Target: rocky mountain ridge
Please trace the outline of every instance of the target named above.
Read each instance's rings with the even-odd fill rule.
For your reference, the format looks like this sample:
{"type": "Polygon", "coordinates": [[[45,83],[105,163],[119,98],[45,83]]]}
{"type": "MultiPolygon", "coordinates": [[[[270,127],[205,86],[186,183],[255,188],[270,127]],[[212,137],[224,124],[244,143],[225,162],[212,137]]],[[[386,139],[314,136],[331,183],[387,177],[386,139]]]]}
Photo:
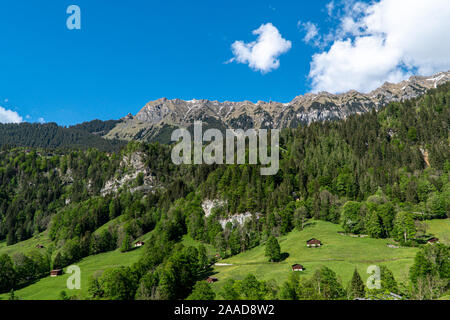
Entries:
{"type": "Polygon", "coordinates": [[[250,128],[261,129],[295,127],[317,121],[336,120],[345,118],[352,114],[358,114],[381,108],[391,102],[407,100],[423,95],[426,91],[446,82],[450,81],[450,71],[439,73],[429,77],[413,76],[406,80],[396,84],[386,82],[379,88],[367,94],[351,91],[337,95],[326,92],[322,92],[315,94],[310,93],[298,96],[288,103],[269,102],[259,101],[255,103],[249,101],[235,102],[224,102],[205,100],[195,100],[186,101],[178,99],[171,100],[164,98],[149,102],[134,116],[130,114],[120,120],[123,120],[104,136],[111,139],[150,141],[169,142],[172,130],[179,127],[189,128],[195,121],[202,120],[205,126],[223,130],[229,128],[246,130],[250,128]]]}

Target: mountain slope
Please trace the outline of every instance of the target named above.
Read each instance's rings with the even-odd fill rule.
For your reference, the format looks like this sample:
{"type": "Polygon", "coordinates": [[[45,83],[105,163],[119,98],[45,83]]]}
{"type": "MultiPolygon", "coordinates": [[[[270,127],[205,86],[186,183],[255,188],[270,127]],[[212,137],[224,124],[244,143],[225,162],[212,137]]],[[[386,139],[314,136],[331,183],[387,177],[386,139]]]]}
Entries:
{"type": "Polygon", "coordinates": [[[124,143],[113,139],[105,139],[100,136],[112,127],[119,121],[107,122],[98,121],[98,123],[94,122],[86,123],[68,128],[59,126],[55,123],[39,124],[34,123],[6,124],[0,124],[0,146],[5,146],[47,148],[55,149],[56,148],[69,148],[86,149],[94,147],[104,151],[116,151],[125,144],[124,143]],[[101,132],[96,134],[93,132],[101,132]]]}
{"type": "Polygon", "coordinates": [[[310,221],[309,225],[302,231],[296,230],[278,239],[281,248],[281,252],[286,254],[287,258],[279,263],[270,263],[265,255],[265,245],[262,245],[227,259],[221,260],[219,265],[214,266],[215,277],[220,280],[213,285],[218,293],[222,288],[227,279],[236,279],[240,280],[250,273],[257,275],[259,279],[268,280],[274,279],[280,285],[290,276],[292,265],[298,263],[306,268],[300,275],[310,278],[321,266],[326,265],[334,270],[347,285],[356,266],[365,282],[369,275],[365,272],[369,266],[375,264],[388,266],[393,272],[397,280],[404,281],[408,279],[409,268],[413,263],[417,248],[391,248],[386,246],[392,241],[388,239],[356,238],[339,234],[343,229],[339,226],[325,221],[310,221]],[[313,237],[320,239],[325,245],[320,248],[308,248],[305,242],[313,237]]]}
{"type": "MultiPolygon", "coordinates": [[[[213,286],[218,290],[227,278],[240,278],[250,272],[263,279],[280,278],[290,274],[289,264],[302,263],[307,268],[304,274],[308,277],[321,264],[330,267],[346,281],[356,265],[361,272],[373,262],[388,266],[400,281],[407,281],[408,267],[413,258],[415,249],[395,248],[402,246],[421,246],[432,237],[439,236],[444,244],[447,226],[441,222],[427,228],[421,221],[439,218],[448,218],[450,210],[450,152],[449,146],[450,108],[450,81],[417,99],[390,103],[387,107],[338,121],[321,122],[282,131],[280,135],[280,169],[275,176],[260,176],[259,165],[174,165],[170,160],[171,148],[165,145],[131,142],[118,153],[107,153],[96,150],[45,152],[22,148],[2,148],[0,156],[0,265],[1,293],[7,293],[48,275],[51,269],[63,268],[91,255],[88,273],[98,274],[91,298],[112,299],[185,299],[190,293],[196,281],[206,279],[205,268],[211,263],[198,249],[182,246],[185,235],[214,247],[224,260],[235,265],[217,268],[219,282],[213,286]],[[102,261],[95,265],[96,255],[109,251],[114,259],[128,255],[112,250],[129,251],[134,241],[145,240],[142,257],[129,269],[116,267],[100,275],[94,271],[123,264],[102,261]],[[290,255],[274,267],[263,260],[264,243],[269,235],[279,236],[282,250],[290,255]],[[303,244],[311,236],[324,241],[325,247],[310,252],[303,244]],[[117,292],[110,290],[112,282],[127,286],[129,290],[117,292]],[[217,199],[220,206],[205,210],[202,204],[217,199]],[[352,234],[364,234],[370,237],[355,238],[337,234],[342,230],[352,234]],[[250,219],[239,219],[224,226],[221,222],[244,214],[250,219]],[[26,241],[40,232],[47,236],[26,241]],[[298,232],[308,220],[315,223],[298,232]],[[165,279],[174,276],[169,289],[165,279]],[[329,222],[342,223],[340,228],[329,222]],[[38,243],[45,248],[34,248],[38,243]]],[[[39,282],[20,292],[25,298],[42,297],[38,291],[45,290],[46,297],[54,297],[64,283],[62,277],[39,282]]]]}
{"type": "Polygon", "coordinates": [[[255,103],[248,101],[238,102],[199,100],[184,101],[179,99],[169,100],[165,98],[150,102],[135,116],[128,115],[109,132],[105,137],[112,139],[170,142],[170,134],[173,129],[179,127],[189,128],[195,120],[200,120],[209,127],[217,128],[222,130],[228,128],[241,129],[258,128],[294,128],[300,125],[320,121],[344,119],[350,115],[364,113],[373,109],[377,110],[391,102],[403,101],[423,95],[428,90],[446,82],[450,81],[450,71],[439,73],[430,77],[423,77],[415,76],[398,84],[386,83],[381,87],[367,94],[351,91],[343,94],[335,95],[325,92],[295,97],[290,103],[267,102],[260,101],[255,103]]]}

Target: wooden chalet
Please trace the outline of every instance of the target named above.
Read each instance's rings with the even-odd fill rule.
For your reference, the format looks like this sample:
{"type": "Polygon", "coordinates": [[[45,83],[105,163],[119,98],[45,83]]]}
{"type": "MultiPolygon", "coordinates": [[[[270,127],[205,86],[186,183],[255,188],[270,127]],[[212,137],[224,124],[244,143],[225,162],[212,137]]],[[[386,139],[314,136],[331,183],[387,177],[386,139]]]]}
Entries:
{"type": "Polygon", "coordinates": [[[51,270],[50,275],[51,277],[55,277],[60,276],[63,274],[63,270],[61,269],[54,269],[56,270],[51,270]]]}
{"type": "Polygon", "coordinates": [[[144,245],[145,243],[143,241],[139,241],[135,243],[134,247],[140,247],[144,245]]]}
{"type": "Polygon", "coordinates": [[[439,243],[439,239],[435,237],[432,238],[427,241],[427,243],[432,244],[439,243]]]}
{"type": "Polygon", "coordinates": [[[298,264],[294,264],[293,266],[292,264],[292,271],[304,271],[304,267],[302,265],[298,264]]]}
{"type": "Polygon", "coordinates": [[[212,283],[216,282],[219,280],[216,278],[212,277],[208,277],[205,281],[211,284],[212,283]]]}
{"type": "Polygon", "coordinates": [[[322,244],[320,240],[313,238],[309,240],[305,243],[307,243],[307,247],[318,247],[322,246],[322,244]]]}

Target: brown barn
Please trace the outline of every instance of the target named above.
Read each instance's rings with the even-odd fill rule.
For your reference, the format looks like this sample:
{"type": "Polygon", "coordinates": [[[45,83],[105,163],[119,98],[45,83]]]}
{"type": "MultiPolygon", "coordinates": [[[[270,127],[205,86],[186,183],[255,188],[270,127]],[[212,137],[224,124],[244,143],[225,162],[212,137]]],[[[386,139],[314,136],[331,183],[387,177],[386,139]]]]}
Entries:
{"type": "Polygon", "coordinates": [[[211,284],[212,283],[219,281],[218,280],[218,279],[213,277],[209,277],[204,281],[206,281],[211,284]]]}
{"type": "Polygon", "coordinates": [[[304,271],[304,267],[302,265],[298,264],[294,264],[293,266],[292,264],[292,271],[304,271]]]}
{"type": "Polygon", "coordinates": [[[145,243],[143,241],[139,241],[135,243],[134,247],[140,247],[144,245],[145,243]]]}
{"type": "Polygon", "coordinates": [[[44,246],[40,244],[38,244],[37,243],[36,248],[40,249],[44,248],[44,246]]]}
{"type": "Polygon", "coordinates": [[[311,239],[306,242],[307,243],[307,247],[320,247],[322,245],[321,241],[314,238],[311,239]]]}
{"type": "Polygon", "coordinates": [[[51,277],[55,277],[60,276],[63,274],[63,270],[61,269],[54,269],[56,270],[51,270],[50,275],[51,277]]]}
{"type": "Polygon", "coordinates": [[[426,242],[430,244],[439,243],[439,239],[434,237],[430,239],[426,242]]]}

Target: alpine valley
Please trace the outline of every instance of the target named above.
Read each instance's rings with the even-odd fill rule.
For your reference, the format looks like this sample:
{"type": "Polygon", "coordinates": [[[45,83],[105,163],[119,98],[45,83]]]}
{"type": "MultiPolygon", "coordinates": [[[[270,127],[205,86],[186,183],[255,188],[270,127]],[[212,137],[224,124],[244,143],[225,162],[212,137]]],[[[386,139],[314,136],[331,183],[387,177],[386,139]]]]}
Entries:
{"type": "MultiPolygon", "coordinates": [[[[450,137],[450,71],[426,77],[415,76],[398,84],[387,83],[368,94],[352,91],[337,95],[324,92],[295,97],[290,103],[264,102],[224,102],[201,100],[190,101],[161,99],[147,103],[136,115],[108,121],[95,120],[68,127],[52,124],[0,124],[0,299],[49,300],[134,300],[251,300],[360,299],[405,300],[448,299],[450,295],[450,137]],[[260,176],[260,165],[174,165],[171,160],[171,134],[175,128],[190,128],[197,119],[203,121],[204,127],[220,129],[280,129],[280,169],[275,176],[260,176]],[[380,278],[379,286],[370,285],[374,271],[380,278]],[[68,287],[69,276],[75,284],[68,287]]],[[[190,313],[204,314],[200,309],[189,309],[190,313]]]]}

